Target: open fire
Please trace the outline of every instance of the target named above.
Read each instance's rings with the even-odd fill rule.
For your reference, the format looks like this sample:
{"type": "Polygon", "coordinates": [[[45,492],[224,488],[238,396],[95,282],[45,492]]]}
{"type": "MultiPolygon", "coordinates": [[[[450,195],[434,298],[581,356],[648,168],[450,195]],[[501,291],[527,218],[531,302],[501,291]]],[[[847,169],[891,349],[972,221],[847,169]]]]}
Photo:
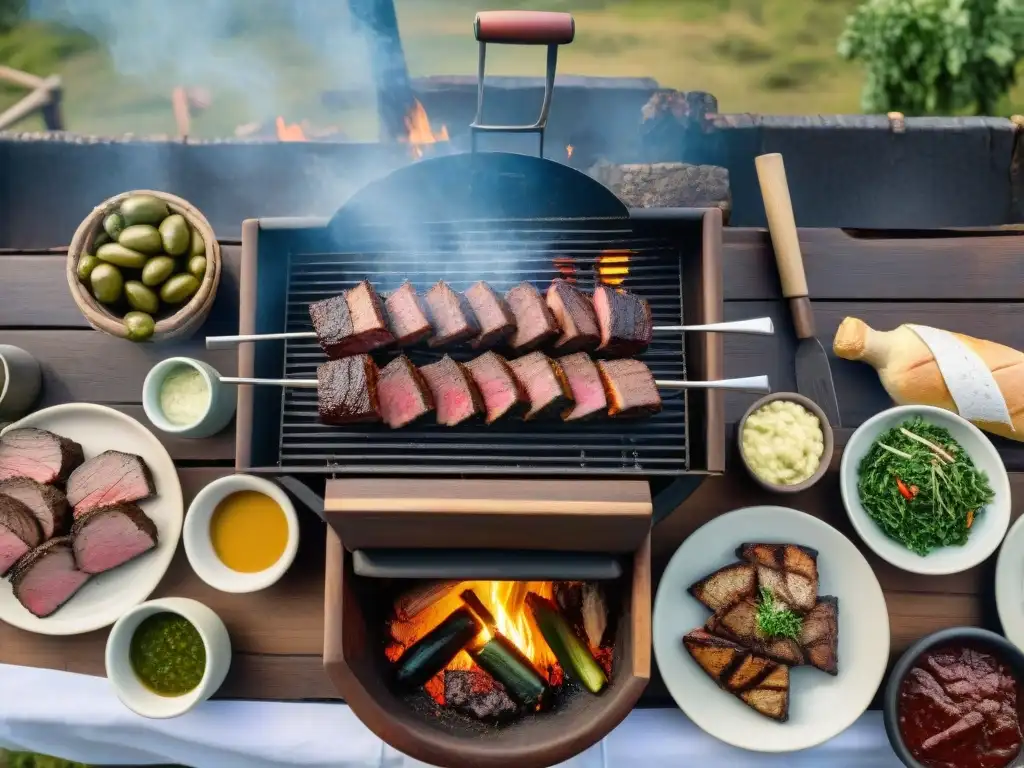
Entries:
{"type": "Polygon", "coordinates": [[[429,582],[402,595],[396,603],[388,627],[391,640],[384,653],[394,665],[399,683],[414,688],[420,684],[435,703],[481,721],[500,722],[556,706],[561,694],[581,685],[593,694],[600,693],[611,675],[612,649],[604,590],[597,584],[577,582],[527,582],[475,581],[471,582],[429,582]]]}
{"type": "Polygon", "coordinates": [[[444,124],[436,134],[433,130],[427,113],[420,100],[414,100],[414,105],[404,120],[409,134],[402,140],[409,144],[412,155],[416,158],[421,158],[424,153],[424,147],[441,142],[449,141],[448,129],[444,124]]]}

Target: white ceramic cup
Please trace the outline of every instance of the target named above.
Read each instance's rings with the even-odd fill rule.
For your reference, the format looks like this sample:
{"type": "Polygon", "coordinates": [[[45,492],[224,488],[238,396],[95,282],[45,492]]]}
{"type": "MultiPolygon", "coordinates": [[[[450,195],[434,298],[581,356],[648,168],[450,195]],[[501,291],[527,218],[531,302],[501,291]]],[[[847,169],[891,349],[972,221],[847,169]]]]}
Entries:
{"type": "Polygon", "coordinates": [[[195,573],[207,584],[221,591],[232,593],[247,593],[265,589],[278,581],[293,563],[297,552],[299,537],[298,518],[291,500],[279,486],[266,479],[244,474],[235,474],[215,480],[197,494],[187,512],[182,535],[186,555],[195,573]],[[268,496],[280,506],[287,520],[288,538],[284,551],[276,563],[262,571],[250,573],[235,571],[224,564],[213,549],[210,533],[210,524],[213,513],[220,502],[232,494],[240,491],[254,491],[268,496]]]}
{"type": "Polygon", "coordinates": [[[232,653],[229,635],[221,619],[208,607],[194,600],[183,598],[164,598],[139,604],[122,616],[113,626],[107,640],[105,652],[106,674],[123,704],[140,716],[156,719],[164,719],[180,716],[211,697],[221,687],[230,667],[232,653]],[[132,636],[143,621],[153,615],[164,612],[175,613],[187,619],[197,630],[204,643],[206,656],[205,672],[198,686],[184,695],[172,697],[156,694],[142,684],[132,668],[130,660],[130,647],[132,636]]]}
{"type": "Polygon", "coordinates": [[[9,422],[19,419],[28,413],[38,398],[41,389],[42,377],[39,364],[31,354],[16,346],[0,344],[0,422],[9,422]]]}
{"type": "Polygon", "coordinates": [[[187,438],[205,438],[217,434],[229,423],[235,412],[237,401],[237,387],[224,385],[220,380],[220,375],[213,367],[202,361],[185,357],[172,357],[157,363],[146,376],[143,387],[143,405],[145,413],[154,426],[164,432],[187,438]],[[205,411],[191,424],[176,424],[169,421],[163,413],[160,403],[160,392],[162,384],[169,374],[182,367],[190,367],[200,372],[210,393],[209,403],[205,411]]]}

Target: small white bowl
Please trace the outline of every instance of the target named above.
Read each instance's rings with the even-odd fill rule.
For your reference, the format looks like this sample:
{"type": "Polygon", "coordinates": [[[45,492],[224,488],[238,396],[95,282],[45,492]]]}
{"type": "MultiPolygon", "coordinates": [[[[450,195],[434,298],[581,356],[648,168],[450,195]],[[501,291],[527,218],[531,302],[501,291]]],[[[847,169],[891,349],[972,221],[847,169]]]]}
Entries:
{"type": "Polygon", "coordinates": [[[225,428],[235,414],[237,399],[237,387],[224,385],[217,370],[203,361],[185,357],[170,357],[156,364],[149,372],[144,380],[142,397],[144,410],[151,423],[163,432],[187,438],[201,439],[213,436],[225,428]],[[160,404],[160,390],[164,381],[171,372],[182,367],[190,367],[200,372],[211,395],[205,412],[192,424],[174,424],[165,417],[160,404]]]}
{"type": "Polygon", "coordinates": [[[187,513],[183,530],[183,542],[187,557],[196,574],[207,584],[221,591],[231,593],[247,593],[262,590],[276,583],[290,567],[296,556],[299,539],[298,519],[292,502],[280,487],[266,479],[244,474],[235,474],[215,480],[196,495],[187,513]],[[255,491],[270,497],[281,507],[287,521],[288,537],[284,552],[275,564],[262,571],[250,573],[235,571],[224,564],[213,549],[210,533],[211,518],[218,504],[231,494],[243,491],[255,491]]]}
{"type": "Polygon", "coordinates": [[[1007,471],[996,449],[988,438],[975,426],[958,415],[936,407],[908,405],[891,408],[876,415],[861,425],[850,438],[843,452],[840,467],[840,489],[844,505],[854,528],[867,545],[883,559],[903,570],[928,575],[942,575],[962,572],[982,562],[996,550],[1006,534],[1010,519],[1011,505],[1010,486],[1007,471]],[[862,506],[857,488],[859,464],[880,434],[915,416],[948,430],[954,439],[967,451],[977,468],[986,473],[995,497],[973,524],[966,545],[937,548],[926,556],[917,555],[898,542],[888,537],[868,515],[862,506]]]}
{"type": "Polygon", "coordinates": [[[211,697],[222,685],[230,667],[232,655],[229,635],[221,619],[208,607],[194,600],[183,598],[164,598],[139,604],[122,616],[113,626],[107,640],[105,652],[106,673],[119,699],[131,710],[140,716],[156,719],[164,719],[180,716],[211,697]],[[175,613],[185,618],[197,629],[205,647],[206,667],[201,683],[190,692],[176,697],[162,696],[151,691],[138,680],[130,661],[130,645],[133,634],[146,618],[162,612],[175,613]]]}

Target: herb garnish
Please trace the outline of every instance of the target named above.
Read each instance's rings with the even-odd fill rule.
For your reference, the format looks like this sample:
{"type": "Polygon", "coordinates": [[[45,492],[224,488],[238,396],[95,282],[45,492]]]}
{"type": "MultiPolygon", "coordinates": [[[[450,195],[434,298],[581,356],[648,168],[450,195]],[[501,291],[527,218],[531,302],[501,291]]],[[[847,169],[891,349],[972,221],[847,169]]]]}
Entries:
{"type": "Polygon", "coordinates": [[[976,468],[968,455],[944,428],[930,424],[920,417],[915,417],[880,435],[860,463],[858,485],[860,500],[866,512],[889,537],[899,542],[918,555],[924,556],[938,547],[965,544],[974,521],[995,497],[986,474],[976,468]]]}
{"type": "Polygon", "coordinates": [[[765,637],[787,637],[798,641],[802,628],[802,618],[787,607],[785,603],[776,600],[771,590],[761,586],[756,618],[758,631],[765,637]]]}

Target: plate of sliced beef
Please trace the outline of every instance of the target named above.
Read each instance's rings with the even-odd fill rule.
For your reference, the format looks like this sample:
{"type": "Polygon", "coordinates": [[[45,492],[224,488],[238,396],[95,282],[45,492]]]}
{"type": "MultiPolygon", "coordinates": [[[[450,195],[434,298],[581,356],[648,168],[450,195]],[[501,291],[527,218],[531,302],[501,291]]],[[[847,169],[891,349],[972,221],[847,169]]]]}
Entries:
{"type": "Polygon", "coordinates": [[[860,550],[840,532],[815,517],[788,508],[764,506],[741,509],[717,517],[690,536],[673,556],[660,582],[653,613],[653,648],[668,690],[682,710],[702,729],[733,746],[764,752],[789,752],[813,747],[843,732],[867,709],[883,679],[889,655],[889,622],[884,596],[874,572],[860,550]]]}
{"type": "Polygon", "coordinates": [[[76,403],[56,406],[35,413],[0,431],[0,577],[0,621],[37,633],[55,635],[81,634],[108,626],[152,593],[169,567],[180,537],[184,514],[182,493],[174,464],[159,440],[141,423],[113,409],[99,405],[76,403]]]}

